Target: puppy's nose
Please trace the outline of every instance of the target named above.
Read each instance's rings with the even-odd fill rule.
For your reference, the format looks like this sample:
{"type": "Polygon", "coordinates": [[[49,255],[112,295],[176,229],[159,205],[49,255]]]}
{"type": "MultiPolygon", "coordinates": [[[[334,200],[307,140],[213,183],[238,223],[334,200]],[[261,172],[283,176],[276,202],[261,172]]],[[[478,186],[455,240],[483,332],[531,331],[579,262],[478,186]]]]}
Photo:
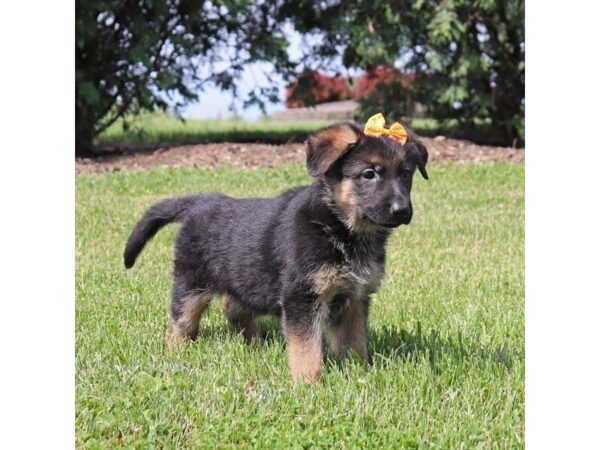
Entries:
{"type": "Polygon", "coordinates": [[[410,208],[408,204],[401,203],[397,201],[395,201],[391,203],[390,207],[390,211],[392,215],[399,217],[404,217],[409,215],[410,213],[410,208]]]}

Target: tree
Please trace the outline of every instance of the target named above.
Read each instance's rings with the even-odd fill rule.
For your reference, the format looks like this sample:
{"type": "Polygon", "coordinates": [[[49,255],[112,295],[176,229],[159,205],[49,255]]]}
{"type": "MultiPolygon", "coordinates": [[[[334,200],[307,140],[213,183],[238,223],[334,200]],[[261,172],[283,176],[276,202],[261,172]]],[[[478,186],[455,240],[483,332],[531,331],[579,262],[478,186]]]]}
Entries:
{"type": "MultiPolygon", "coordinates": [[[[208,82],[237,94],[236,82],[246,64],[267,60],[286,80],[297,68],[288,58],[285,25],[291,22],[300,33],[321,37],[309,47],[298,65],[303,70],[324,67],[334,71],[340,54],[342,67],[363,69],[369,73],[380,67],[399,67],[404,75],[393,82],[379,83],[374,93],[360,100],[362,116],[379,107],[392,119],[412,115],[412,107],[418,102],[426,107],[430,115],[441,120],[455,119],[462,130],[477,130],[485,126],[484,140],[507,144],[524,141],[524,0],[369,0],[326,1],[292,0],[233,1],[229,0],[76,0],[76,153],[81,154],[91,151],[93,138],[121,117],[141,110],[166,109],[170,103],[177,108],[195,98],[208,82]]],[[[246,104],[278,100],[278,91],[274,84],[251,91],[246,104]]]]}
{"type": "MultiPolygon", "coordinates": [[[[167,109],[169,100],[176,108],[197,97],[199,91],[208,83],[237,92],[235,82],[246,64],[259,61],[271,61],[286,78],[293,68],[286,55],[287,41],[282,31],[283,23],[275,21],[278,5],[276,1],[137,0],[76,0],[76,154],[81,155],[91,152],[94,137],[120,118],[140,110],[167,109]]],[[[246,103],[260,103],[266,100],[276,101],[278,92],[274,87],[266,86],[250,93],[246,103]]]]}
{"type": "MultiPolygon", "coordinates": [[[[341,53],[343,66],[371,70],[380,65],[392,67],[399,62],[404,73],[412,73],[414,77],[410,94],[414,100],[424,105],[430,114],[441,120],[453,119],[458,121],[461,128],[475,131],[485,125],[486,134],[477,138],[510,145],[524,140],[524,0],[518,0],[399,0],[350,0],[342,2],[316,2],[302,0],[286,3],[282,13],[291,18],[299,32],[316,34],[322,37],[320,44],[314,47],[313,60],[327,61],[327,66],[341,53]]],[[[411,115],[410,103],[389,101],[401,93],[406,95],[406,87],[400,81],[396,83],[382,83],[376,96],[385,100],[384,112],[392,117],[411,115]]],[[[374,108],[372,99],[366,98],[361,105],[363,110],[374,108]]]]}

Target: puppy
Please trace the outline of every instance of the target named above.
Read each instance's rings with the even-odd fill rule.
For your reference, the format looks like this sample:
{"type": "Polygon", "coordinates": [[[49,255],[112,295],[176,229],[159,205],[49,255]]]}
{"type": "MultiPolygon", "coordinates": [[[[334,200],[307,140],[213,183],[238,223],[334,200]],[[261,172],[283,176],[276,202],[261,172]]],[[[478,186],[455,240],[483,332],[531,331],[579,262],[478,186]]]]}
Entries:
{"type": "Polygon", "coordinates": [[[224,312],[231,325],[249,341],[258,336],[256,317],[267,314],[280,315],[286,339],[289,367],[293,381],[313,381],[321,375],[323,366],[322,335],[326,337],[332,353],[338,356],[348,349],[356,350],[367,362],[371,362],[367,341],[367,321],[371,294],[377,291],[384,275],[385,245],[393,228],[410,223],[413,213],[410,197],[413,175],[417,169],[427,180],[426,166],[428,155],[426,148],[411,135],[404,145],[387,136],[374,137],[366,134],[355,124],[347,123],[329,127],[310,137],[307,142],[307,169],[314,180],[311,185],[290,190],[275,198],[261,199],[236,199],[220,194],[197,195],[168,199],[153,205],[139,221],[128,240],[124,254],[125,267],[131,268],[147,241],[162,227],[172,222],[181,222],[175,247],[169,346],[186,338],[193,339],[197,337],[200,318],[215,296],[225,296],[224,312]]]}

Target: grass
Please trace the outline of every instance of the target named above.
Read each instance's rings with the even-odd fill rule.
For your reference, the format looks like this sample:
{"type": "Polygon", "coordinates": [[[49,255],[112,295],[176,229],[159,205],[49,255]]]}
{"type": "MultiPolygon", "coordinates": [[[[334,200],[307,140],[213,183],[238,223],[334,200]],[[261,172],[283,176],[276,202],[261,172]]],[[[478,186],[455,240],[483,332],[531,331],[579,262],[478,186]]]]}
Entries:
{"type": "Polygon", "coordinates": [[[302,142],[313,132],[332,122],[303,122],[281,123],[275,122],[265,119],[253,123],[240,120],[204,120],[188,119],[184,121],[163,113],[144,113],[136,117],[129,118],[130,125],[126,132],[123,128],[123,121],[117,121],[96,139],[96,144],[103,146],[125,145],[130,146],[158,146],[168,143],[169,145],[180,144],[227,142],[263,142],[277,144],[292,142],[302,142]]]}
{"type": "Polygon", "coordinates": [[[267,318],[260,322],[268,337],[264,343],[246,347],[241,336],[229,331],[218,304],[202,319],[200,340],[169,355],[164,346],[169,320],[170,271],[175,225],[160,232],[144,251],[134,270],[124,271],[121,256],[125,240],[137,219],[152,202],[167,196],[202,191],[222,191],[234,196],[266,196],[308,181],[303,168],[297,165],[256,171],[162,170],[77,177],[76,248],[76,444],[78,448],[477,448],[523,448],[524,442],[524,166],[503,164],[481,165],[432,165],[429,183],[419,179],[413,184],[415,213],[412,225],[395,230],[388,248],[387,275],[380,292],[374,298],[369,326],[374,365],[370,369],[353,357],[327,362],[323,383],[293,388],[289,382],[284,341],[278,322],[267,318]]]}
{"type": "MultiPolygon", "coordinates": [[[[122,146],[132,146],[152,147],[164,145],[179,145],[197,143],[239,142],[262,142],[276,144],[304,141],[309,135],[334,122],[322,121],[300,122],[274,122],[268,119],[263,119],[253,123],[241,120],[226,119],[204,120],[188,119],[184,121],[164,113],[143,113],[138,116],[132,116],[127,119],[130,128],[124,130],[122,120],[118,120],[96,139],[96,144],[101,147],[122,146]]],[[[425,136],[435,136],[441,134],[451,136],[457,135],[458,125],[457,121],[449,121],[441,123],[433,119],[413,119],[409,125],[419,134],[425,136]]]]}

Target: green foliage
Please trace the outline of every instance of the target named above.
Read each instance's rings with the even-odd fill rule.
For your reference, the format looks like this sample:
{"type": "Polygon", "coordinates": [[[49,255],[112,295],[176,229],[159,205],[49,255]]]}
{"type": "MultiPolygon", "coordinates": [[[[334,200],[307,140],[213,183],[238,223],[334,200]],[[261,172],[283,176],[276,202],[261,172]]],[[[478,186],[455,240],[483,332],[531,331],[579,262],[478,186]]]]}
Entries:
{"type": "Polygon", "coordinates": [[[404,123],[412,122],[412,115],[414,106],[417,99],[414,81],[409,82],[399,77],[390,82],[377,84],[372,93],[359,99],[359,106],[356,119],[361,122],[365,122],[368,118],[377,113],[384,112],[388,120],[400,120],[404,123]]]}
{"type": "MultiPolygon", "coordinates": [[[[117,119],[142,110],[166,109],[168,97],[178,107],[195,98],[207,83],[236,92],[236,80],[246,63],[258,61],[270,61],[284,74],[289,68],[286,51],[287,43],[281,31],[282,24],[271,20],[276,11],[274,2],[257,3],[250,1],[152,0],[76,0],[76,152],[83,153],[90,150],[93,138],[111,125],[117,119]]],[[[263,99],[274,99],[277,93],[274,88],[268,87],[251,93],[248,102],[259,102],[263,99]]]]}
{"type": "MultiPolygon", "coordinates": [[[[414,77],[409,88],[400,83],[382,84],[373,97],[362,101],[362,117],[374,110],[382,110],[392,119],[411,116],[416,101],[425,106],[433,118],[443,121],[458,120],[462,130],[477,130],[480,123],[489,124],[478,140],[506,144],[524,140],[524,0],[495,1],[441,0],[426,1],[354,0],[342,2],[323,2],[280,0],[253,1],[151,0],[76,0],[76,150],[81,153],[90,149],[94,138],[118,119],[143,110],[167,109],[168,100],[177,108],[198,97],[204,86],[211,84],[238,94],[237,81],[246,64],[267,60],[285,79],[295,71],[320,64],[330,70],[335,68],[332,62],[341,53],[343,66],[368,70],[379,65],[399,65],[414,77]],[[290,61],[286,51],[288,42],[283,30],[286,23],[292,23],[299,32],[321,36],[305,52],[299,64],[290,61]]],[[[277,87],[273,84],[252,90],[244,101],[261,105],[278,99],[277,87]]]]}
{"type": "Polygon", "coordinates": [[[390,66],[400,62],[403,69],[416,75],[412,87],[408,90],[398,83],[380,85],[380,93],[362,103],[362,116],[367,116],[378,107],[392,119],[413,115],[412,107],[417,101],[426,107],[431,116],[439,120],[457,119],[463,131],[477,132],[479,123],[491,124],[476,138],[492,143],[508,144],[524,142],[524,0],[495,1],[479,0],[390,1],[386,0],[367,1],[352,0],[338,3],[298,1],[289,13],[295,17],[296,26],[303,32],[320,32],[324,38],[314,52],[323,60],[330,60],[335,51],[343,51],[343,64],[347,67],[371,68],[381,64],[390,66]]]}
{"type": "Polygon", "coordinates": [[[386,278],[372,305],[369,330],[375,365],[367,367],[354,357],[327,362],[323,384],[294,388],[290,385],[282,333],[278,320],[264,319],[259,326],[267,333],[265,342],[247,347],[242,337],[229,331],[218,301],[202,320],[199,340],[171,354],[166,351],[173,242],[177,227],[172,225],[159,233],[148,245],[134,269],[126,272],[122,264],[123,245],[135,222],[149,205],[163,197],[203,191],[220,191],[233,196],[268,196],[309,181],[303,166],[295,165],[257,171],[165,170],[77,177],[76,242],[76,448],[360,448],[503,449],[524,447],[524,165],[503,164],[479,165],[433,165],[430,169],[430,181],[415,180],[414,195],[415,216],[411,225],[394,231],[388,247],[386,278]]]}

